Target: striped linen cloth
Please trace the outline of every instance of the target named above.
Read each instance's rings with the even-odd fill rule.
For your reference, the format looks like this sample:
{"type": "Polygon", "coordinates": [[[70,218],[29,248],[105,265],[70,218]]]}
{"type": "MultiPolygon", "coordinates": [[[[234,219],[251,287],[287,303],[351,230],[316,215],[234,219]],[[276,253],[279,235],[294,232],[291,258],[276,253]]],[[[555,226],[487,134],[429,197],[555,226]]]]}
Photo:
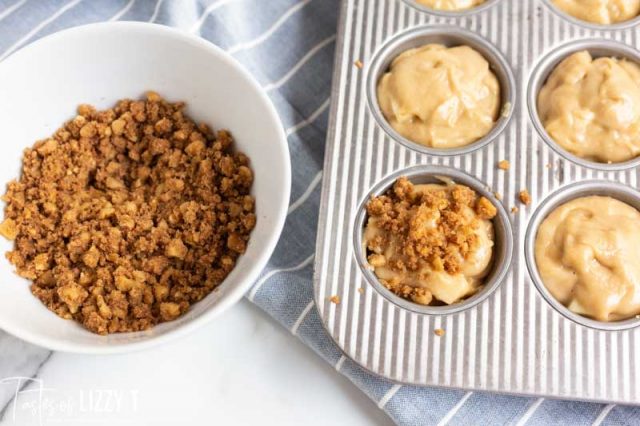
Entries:
{"type": "MultiPolygon", "coordinates": [[[[498,395],[455,390],[402,386],[373,376],[342,355],[325,332],[314,305],[312,277],[325,137],[327,126],[339,0],[4,0],[0,0],[0,60],[39,38],[63,29],[93,22],[125,20],[145,21],[176,27],[205,38],[226,50],[242,63],[267,90],[280,115],[286,129],[293,168],[291,204],[283,235],[269,264],[247,297],[273,317],[355,384],[396,422],[403,425],[456,424],[519,424],[615,425],[640,423],[640,408],[600,404],[498,395]]],[[[16,342],[0,332],[0,367],[4,353],[26,347],[26,343],[16,342]]]]}

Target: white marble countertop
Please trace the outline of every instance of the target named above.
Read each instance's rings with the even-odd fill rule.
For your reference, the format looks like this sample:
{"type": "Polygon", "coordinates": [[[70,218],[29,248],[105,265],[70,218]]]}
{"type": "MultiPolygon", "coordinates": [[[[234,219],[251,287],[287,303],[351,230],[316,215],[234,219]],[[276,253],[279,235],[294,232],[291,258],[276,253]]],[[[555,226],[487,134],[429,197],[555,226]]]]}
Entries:
{"type": "Polygon", "coordinates": [[[52,353],[29,345],[0,332],[0,347],[4,352],[0,367],[0,406],[4,407],[1,425],[117,424],[176,424],[189,425],[212,424],[241,424],[316,425],[337,424],[360,425],[386,425],[392,423],[383,412],[351,383],[255,306],[244,300],[235,307],[188,337],[146,351],[114,356],[92,356],[52,353]],[[35,373],[38,380],[28,380],[35,373]],[[23,389],[12,399],[18,388],[23,389]]]}

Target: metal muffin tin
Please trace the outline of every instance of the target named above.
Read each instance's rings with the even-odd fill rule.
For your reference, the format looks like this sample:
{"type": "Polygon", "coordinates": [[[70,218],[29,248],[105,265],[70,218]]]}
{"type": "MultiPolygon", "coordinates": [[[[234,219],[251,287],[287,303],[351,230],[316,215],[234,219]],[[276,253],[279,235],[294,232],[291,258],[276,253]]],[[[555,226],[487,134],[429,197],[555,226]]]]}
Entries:
{"type": "Polygon", "coordinates": [[[355,222],[353,238],[354,244],[354,253],[363,275],[368,282],[372,286],[392,303],[404,309],[422,314],[442,315],[456,313],[473,307],[480,303],[492,294],[503,281],[510,267],[513,249],[513,241],[512,230],[509,216],[502,204],[495,203],[499,213],[493,221],[494,229],[494,235],[493,262],[491,270],[484,281],[484,286],[478,293],[463,301],[452,305],[438,306],[428,306],[417,304],[396,295],[384,287],[376,277],[366,259],[366,253],[362,239],[367,218],[366,206],[372,196],[379,196],[388,191],[399,177],[404,176],[414,184],[441,183],[449,181],[466,186],[474,190],[477,194],[491,199],[494,195],[486,189],[486,185],[469,175],[461,171],[447,167],[426,165],[400,170],[386,177],[373,188],[365,197],[360,204],[355,222]]]}
{"type": "Polygon", "coordinates": [[[557,208],[570,201],[579,198],[589,196],[608,196],[623,202],[635,208],[640,210],[640,193],[629,186],[608,181],[595,180],[574,183],[566,186],[552,194],[542,202],[530,219],[525,239],[525,254],[527,266],[532,280],[546,301],[561,314],[567,318],[579,324],[596,329],[612,331],[618,331],[640,326],[640,319],[636,318],[615,322],[601,322],[573,313],[554,298],[544,284],[539,274],[535,259],[535,241],[539,227],[546,217],[557,208]]]}
{"type": "Polygon", "coordinates": [[[515,93],[515,80],[512,72],[506,60],[500,52],[488,42],[472,32],[454,26],[441,25],[435,26],[412,28],[393,37],[382,47],[378,51],[368,67],[367,88],[367,99],[371,110],[378,123],[392,138],[408,147],[424,154],[437,155],[462,155],[483,147],[491,142],[504,130],[512,116],[516,98],[515,93]],[[399,134],[386,120],[380,108],[377,98],[377,85],[379,80],[387,71],[393,59],[406,50],[422,46],[427,44],[440,44],[450,47],[464,45],[471,47],[483,55],[490,65],[491,69],[498,79],[501,89],[501,112],[495,125],[487,135],[475,142],[465,146],[448,149],[431,148],[412,141],[399,134]]]}
{"type": "MultiPolygon", "coordinates": [[[[416,8],[409,0],[343,0],[339,30],[328,137],[326,149],[315,268],[315,296],[318,312],[330,336],[350,359],[376,374],[401,383],[630,404],[640,404],[640,327],[592,327],[547,300],[530,276],[525,255],[525,233],[530,224],[534,227],[550,206],[558,191],[576,182],[596,181],[587,193],[601,193],[621,197],[611,182],[637,188],[640,167],[613,168],[603,164],[583,165],[554,150],[535,130],[527,108],[527,89],[535,68],[546,57],[574,40],[595,39],[613,40],[636,49],[640,42],[639,27],[603,31],[569,21],[539,0],[500,0],[481,10],[445,15],[416,8]],[[367,272],[356,242],[363,223],[361,206],[368,195],[384,189],[392,177],[412,173],[414,166],[443,166],[465,173],[486,185],[485,192],[498,192],[507,211],[516,205],[520,211],[508,214],[514,234],[511,267],[500,284],[474,306],[448,313],[421,312],[390,297],[367,272]],[[470,31],[501,53],[515,78],[513,115],[502,132],[482,146],[463,153],[429,153],[394,138],[370,104],[372,83],[392,58],[380,52],[408,34],[418,34],[445,25],[470,31]],[[529,190],[533,203],[526,207],[516,200],[521,189],[529,190]],[[499,160],[510,160],[511,168],[506,172],[496,167],[499,160]],[[332,295],[340,297],[340,304],[331,302],[332,295]],[[440,328],[446,331],[441,337],[433,332],[440,328]]],[[[448,38],[461,33],[455,28],[447,31],[448,38]]],[[[546,74],[537,77],[541,84],[546,74]]]]}
{"type": "Polygon", "coordinates": [[[543,140],[560,155],[570,161],[582,166],[611,171],[623,170],[640,165],[640,157],[623,162],[613,163],[604,163],[592,161],[575,156],[567,151],[550,137],[539,118],[537,104],[538,94],[549,76],[559,63],[574,53],[586,50],[591,54],[593,58],[606,57],[624,58],[640,64],[640,51],[623,43],[605,39],[586,39],[577,40],[558,46],[541,59],[530,76],[527,93],[527,101],[531,121],[539,136],[543,140]]]}

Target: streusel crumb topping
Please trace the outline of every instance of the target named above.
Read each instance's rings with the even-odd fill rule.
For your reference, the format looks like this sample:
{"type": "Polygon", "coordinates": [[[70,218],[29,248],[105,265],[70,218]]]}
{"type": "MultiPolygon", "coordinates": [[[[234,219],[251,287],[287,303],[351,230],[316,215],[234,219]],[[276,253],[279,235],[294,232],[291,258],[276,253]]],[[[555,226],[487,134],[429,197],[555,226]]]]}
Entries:
{"type": "Polygon", "coordinates": [[[49,137],[24,151],[21,179],[9,183],[4,199],[7,204],[0,234],[16,242],[14,249],[6,254],[9,261],[16,266],[18,274],[32,281],[31,290],[47,307],[63,318],[76,320],[89,330],[99,334],[145,330],[160,322],[176,319],[220,284],[233,268],[239,255],[244,253],[251,230],[255,227],[254,199],[250,194],[253,177],[248,157],[232,149],[233,139],[227,131],[214,132],[204,124],[198,125],[184,113],[184,103],[170,103],[150,91],[145,100],[120,100],[113,109],[98,111],[88,105],[79,105],[77,116],[49,137]]]}
{"type": "Polygon", "coordinates": [[[491,201],[464,185],[415,185],[403,177],[397,180],[391,189],[381,196],[372,197],[367,205],[368,221],[365,233],[365,241],[369,263],[385,286],[396,294],[420,304],[430,304],[434,298],[449,304],[476,289],[477,279],[485,273],[491,258],[492,237],[493,229],[490,222],[497,214],[497,210],[491,201]],[[438,292],[444,280],[456,281],[449,288],[458,287],[457,294],[438,292]]]}

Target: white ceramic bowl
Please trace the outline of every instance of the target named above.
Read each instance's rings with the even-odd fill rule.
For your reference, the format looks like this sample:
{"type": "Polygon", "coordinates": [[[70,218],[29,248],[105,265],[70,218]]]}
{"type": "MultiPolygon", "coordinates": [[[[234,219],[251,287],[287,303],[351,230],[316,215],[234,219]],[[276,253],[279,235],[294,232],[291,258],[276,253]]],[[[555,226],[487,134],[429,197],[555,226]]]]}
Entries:
{"type": "Polygon", "coordinates": [[[160,25],[133,23],[108,23],[78,27],[57,33],[35,42],[0,63],[0,190],[4,194],[6,182],[19,176],[22,151],[37,140],[48,136],[66,120],[74,116],[77,104],[88,103],[100,108],[111,107],[117,99],[141,97],[147,89],[156,91],[169,100],[186,102],[188,115],[215,128],[229,129],[235,137],[237,148],[249,156],[255,176],[253,191],[256,198],[257,223],[245,253],[239,260],[235,269],[217,289],[190,309],[186,315],[172,322],[161,324],[149,331],[101,336],[90,333],[73,321],[60,319],[30,293],[28,281],[19,277],[4,256],[13,244],[0,237],[0,328],[24,340],[55,350],[84,353],[115,353],[148,347],[185,334],[208,321],[238,301],[256,279],[274,250],[283,226],[289,200],[291,173],[287,141],[275,109],[259,85],[233,58],[209,42],[160,25]]]}

